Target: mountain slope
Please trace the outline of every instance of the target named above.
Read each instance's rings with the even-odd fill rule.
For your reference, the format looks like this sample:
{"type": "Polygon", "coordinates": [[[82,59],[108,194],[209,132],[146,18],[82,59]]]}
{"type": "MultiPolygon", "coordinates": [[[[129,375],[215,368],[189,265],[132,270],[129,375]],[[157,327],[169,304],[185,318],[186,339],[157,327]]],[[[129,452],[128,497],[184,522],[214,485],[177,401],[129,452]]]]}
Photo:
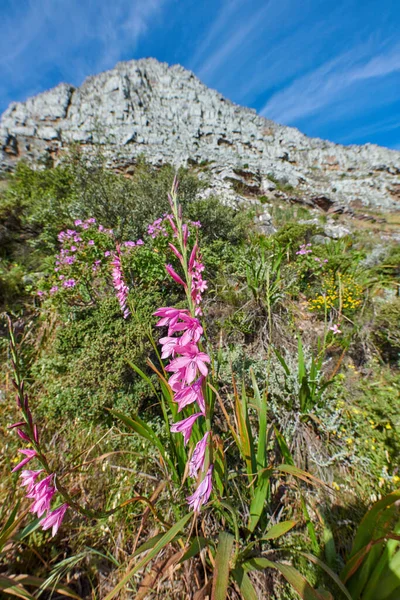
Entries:
{"type": "Polygon", "coordinates": [[[184,165],[188,160],[208,164],[211,172],[215,174],[226,168],[249,169],[263,177],[271,176],[275,180],[295,186],[305,196],[324,195],[342,204],[394,210],[399,207],[400,191],[400,152],[372,145],[346,147],[303,135],[296,129],[279,125],[258,115],[255,111],[234,104],[204,85],[189,71],[178,65],[170,66],[150,58],[117,64],[114,69],[88,78],[78,89],[64,83],[23,103],[12,103],[0,119],[0,170],[11,170],[16,161],[22,158],[35,162],[50,157],[56,160],[71,143],[78,143],[88,150],[95,144],[101,144],[112,165],[127,168],[140,153],[153,163],[171,162],[184,165]]]}

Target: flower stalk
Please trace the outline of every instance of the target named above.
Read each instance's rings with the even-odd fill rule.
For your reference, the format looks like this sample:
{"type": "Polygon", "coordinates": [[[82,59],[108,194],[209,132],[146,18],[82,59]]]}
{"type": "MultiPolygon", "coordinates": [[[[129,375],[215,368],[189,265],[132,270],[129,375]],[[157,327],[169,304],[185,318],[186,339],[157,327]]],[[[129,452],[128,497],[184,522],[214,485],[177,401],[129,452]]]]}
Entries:
{"type": "Polygon", "coordinates": [[[207,287],[207,282],[201,277],[205,267],[202,262],[197,239],[190,250],[188,243],[190,232],[188,225],[182,220],[182,210],[177,198],[177,182],[175,178],[169,198],[172,214],[167,217],[173,232],[174,244],[169,243],[170,248],[182,267],[182,277],[170,264],[165,265],[167,272],[173,280],[184,288],[188,309],[180,309],[169,307],[162,307],[153,314],[161,318],[156,326],[168,328],[168,334],[159,340],[162,347],[162,358],[172,358],[165,369],[172,374],[169,379],[169,384],[174,395],[174,400],[178,405],[178,412],[184,411],[188,406],[198,405],[199,411],[194,410],[184,418],[171,426],[171,433],[183,433],[185,446],[190,443],[192,428],[198,419],[204,419],[206,431],[201,440],[196,444],[188,464],[188,472],[190,477],[196,480],[197,487],[194,493],[187,498],[189,506],[197,513],[208,500],[212,491],[212,448],[211,407],[207,404],[206,383],[210,358],[203,350],[201,342],[203,328],[198,318],[202,313],[201,302],[203,293],[207,287]]]}

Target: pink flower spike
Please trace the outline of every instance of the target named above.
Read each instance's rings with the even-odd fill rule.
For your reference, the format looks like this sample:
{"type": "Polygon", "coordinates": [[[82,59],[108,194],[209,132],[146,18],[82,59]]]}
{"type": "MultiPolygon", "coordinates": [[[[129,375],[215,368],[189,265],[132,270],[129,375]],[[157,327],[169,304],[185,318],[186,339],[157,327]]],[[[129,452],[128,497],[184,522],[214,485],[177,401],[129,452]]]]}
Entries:
{"type": "Polygon", "coordinates": [[[175,255],[179,260],[181,263],[182,265],[183,263],[183,258],[182,256],[177,249],[172,243],[169,243],[168,245],[175,255]]]}
{"type": "Polygon", "coordinates": [[[56,509],[50,512],[45,518],[41,520],[40,524],[41,524],[43,530],[46,530],[52,528],[52,537],[54,537],[58,530],[63,520],[66,511],[69,507],[69,505],[65,503],[56,509]]]}
{"type": "Polygon", "coordinates": [[[195,422],[202,414],[201,412],[192,415],[178,422],[173,424],[170,429],[172,433],[182,433],[184,437],[184,444],[186,445],[190,438],[193,426],[195,422]]]}
{"type": "Polygon", "coordinates": [[[13,473],[19,470],[33,458],[37,456],[37,452],[35,450],[25,449],[19,449],[18,451],[26,456],[26,458],[22,460],[19,464],[14,467],[11,472],[13,473]]]}
{"type": "Polygon", "coordinates": [[[187,287],[185,283],[181,278],[175,271],[171,265],[167,264],[166,263],[165,267],[169,275],[179,284],[186,288],[187,287]]]}
{"type": "Polygon", "coordinates": [[[187,497],[188,504],[195,512],[199,512],[201,506],[205,504],[208,500],[211,494],[212,488],[212,479],[213,465],[210,465],[206,475],[202,482],[200,483],[195,492],[191,496],[187,497]]]}
{"type": "Polygon", "coordinates": [[[190,461],[189,464],[189,477],[196,478],[199,470],[203,470],[204,466],[207,443],[208,437],[211,432],[206,432],[202,439],[197,443],[190,461]]]}

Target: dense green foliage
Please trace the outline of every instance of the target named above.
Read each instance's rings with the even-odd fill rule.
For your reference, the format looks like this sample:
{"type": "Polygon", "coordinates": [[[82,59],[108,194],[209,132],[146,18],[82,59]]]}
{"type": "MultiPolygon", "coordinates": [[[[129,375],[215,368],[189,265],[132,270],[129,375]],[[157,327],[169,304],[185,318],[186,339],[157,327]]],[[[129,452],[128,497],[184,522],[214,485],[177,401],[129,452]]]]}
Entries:
{"type": "MultiPolygon", "coordinates": [[[[157,567],[162,576],[155,598],[186,598],[205,583],[204,568],[212,576],[210,557],[218,564],[213,593],[236,599],[253,585],[262,598],[298,598],[276,573],[300,581],[286,563],[288,557],[316,588],[328,589],[332,595],[302,595],[306,598],[368,599],[359,592],[361,579],[377,586],[378,567],[389,578],[397,546],[379,542],[359,577],[351,571],[351,562],[366,534],[361,519],[374,502],[399,487],[400,305],[398,295],[398,247],[389,243],[382,249],[378,235],[361,230],[338,241],[323,237],[323,225],[297,223],[309,213],[283,204],[273,210],[278,232],[266,237],[256,229],[252,210],[233,210],[215,198],[195,199],[202,186],[193,171],[179,170],[179,196],[187,220],[202,223],[191,232],[198,236],[208,287],[204,300],[205,337],[220,401],[216,401],[217,453],[215,460],[217,499],[199,522],[197,547],[191,547],[192,564],[164,578],[165,563],[149,553],[156,560],[145,585],[156,586],[157,567]],[[329,574],[300,553],[312,553],[333,571],[329,574]],[[330,575],[338,573],[349,588],[344,591],[330,575]],[[234,570],[222,559],[227,552],[236,561],[234,570]],[[252,558],[261,547],[268,553],[252,558]]],[[[171,408],[167,389],[158,383],[153,364],[160,370],[154,312],[159,306],[184,306],[184,293],[166,274],[164,263],[179,264],[169,248],[171,230],[152,238],[147,226],[169,212],[168,195],[175,173],[170,165],[157,169],[141,161],[128,173],[111,172],[100,155],[88,160],[75,150],[61,166],[36,171],[21,163],[0,194],[0,302],[13,318],[21,355],[23,374],[52,459],[70,479],[72,489],[94,508],[113,508],[133,497],[151,497],[154,508],[134,503],[99,523],[72,515],[63,526],[65,532],[48,545],[48,533],[21,529],[30,519],[22,516],[21,527],[8,538],[0,527],[0,565],[7,575],[21,573],[70,582],[80,598],[104,598],[128,570],[147,563],[130,563],[139,545],[157,532],[154,551],[163,537],[170,535],[176,552],[183,547],[188,483],[183,481],[186,449],[171,440],[163,411],[171,408]],[[131,316],[124,320],[114,291],[109,256],[119,244],[128,287],[131,316]],[[71,262],[60,267],[60,232],[75,228],[83,241],[71,262]],[[96,219],[86,230],[74,224],[77,220],[96,219]],[[142,238],[143,245],[123,245],[142,238]]],[[[18,442],[6,425],[16,420],[8,366],[4,360],[0,432],[5,442],[0,449],[2,469],[0,525],[7,524],[7,516],[22,498],[16,475],[9,475],[18,442]]],[[[380,536],[398,530],[395,500],[389,495],[390,519],[379,504],[374,532],[380,536]]],[[[138,593],[144,572],[129,584],[138,593]]],[[[23,501],[16,514],[29,506],[23,501]]],[[[8,359],[5,339],[1,348],[8,359]]]]}

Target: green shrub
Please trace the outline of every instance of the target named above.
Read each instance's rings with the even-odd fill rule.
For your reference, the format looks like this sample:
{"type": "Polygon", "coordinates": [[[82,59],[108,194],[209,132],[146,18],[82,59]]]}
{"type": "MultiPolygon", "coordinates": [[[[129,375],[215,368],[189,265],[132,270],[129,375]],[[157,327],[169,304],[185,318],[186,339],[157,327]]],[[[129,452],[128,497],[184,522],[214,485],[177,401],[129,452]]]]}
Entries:
{"type": "Polygon", "coordinates": [[[400,297],[396,297],[391,301],[383,304],[376,318],[373,333],[374,340],[381,352],[384,359],[389,362],[397,362],[400,358],[400,297]]]}
{"type": "Polygon", "coordinates": [[[150,390],[136,375],[128,364],[128,360],[145,368],[144,360],[153,350],[146,336],[147,324],[153,321],[152,313],[161,302],[161,298],[154,292],[150,297],[147,291],[145,302],[137,302],[137,313],[127,320],[123,319],[117,300],[113,297],[102,301],[97,308],[77,309],[63,325],[58,327],[53,344],[32,367],[32,374],[43,386],[40,393],[39,409],[47,418],[54,419],[77,418],[85,421],[109,419],[106,409],[112,408],[126,411],[128,414],[142,406],[151,396],[150,390]]]}

